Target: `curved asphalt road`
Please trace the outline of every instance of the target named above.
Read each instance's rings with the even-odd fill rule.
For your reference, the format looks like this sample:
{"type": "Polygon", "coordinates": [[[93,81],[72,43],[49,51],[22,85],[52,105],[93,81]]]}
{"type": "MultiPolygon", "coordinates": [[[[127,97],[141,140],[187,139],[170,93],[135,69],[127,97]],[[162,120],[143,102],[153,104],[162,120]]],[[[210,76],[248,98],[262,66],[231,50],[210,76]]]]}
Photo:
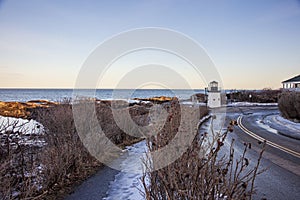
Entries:
{"type": "Polygon", "coordinates": [[[239,126],[234,128],[234,132],[229,134],[227,139],[229,143],[233,137],[235,140],[235,150],[241,152],[244,146],[244,142],[251,143],[252,147],[248,154],[248,158],[254,162],[257,158],[262,145],[258,143],[258,140],[267,140],[266,152],[264,152],[260,167],[262,169],[267,167],[267,171],[257,177],[255,184],[257,192],[254,196],[254,199],[291,200],[300,200],[300,140],[294,139],[283,135],[270,128],[262,123],[263,118],[269,115],[278,113],[277,107],[228,107],[227,110],[226,124],[231,120],[238,120],[239,126]]]}

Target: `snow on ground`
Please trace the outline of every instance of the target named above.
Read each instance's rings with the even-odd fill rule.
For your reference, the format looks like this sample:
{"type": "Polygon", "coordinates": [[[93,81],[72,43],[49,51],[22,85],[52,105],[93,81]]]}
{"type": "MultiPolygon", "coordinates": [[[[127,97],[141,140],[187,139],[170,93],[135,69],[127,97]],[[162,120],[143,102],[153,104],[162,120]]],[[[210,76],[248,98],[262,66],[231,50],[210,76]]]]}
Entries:
{"type": "Polygon", "coordinates": [[[148,104],[152,102],[150,101],[141,100],[127,99],[120,99],[108,98],[106,99],[101,99],[97,102],[106,101],[123,101],[128,103],[129,104],[148,104]]]}
{"type": "Polygon", "coordinates": [[[4,133],[8,131],[10,131],[14,133],[20,133],[25,135],[36,134],[34,135],[39,135],[43,134],[44,130],[43,126],[38,122],[34,120],[21,119],[21,118],[8,117],[0,116],[0,133],[4,133]]]}
{"type": "Polygon", "coordinates": [[[296,123],[286,119],[282,117],[278,114],[273,114],[275,115],[270,115],[266,117],[263,119],[263,123],[270,127],[270,128],[275,129],[280,134],[296,139],[300,139],[300,123],[296,123]]]}
{"type": "Polygon", "coordinates": [[[43,125],[36,121],[31,119],[32,120],[23,119],[19,118],[9,117],[0,116],[0,145],[2,145],[4,141],[8,138],[12,145],[17,144],[28,145],[32,145],[41,147],[45,145],[45,142],[43,138],[39,138],[38,136],[40,136],[44,134],[44,129],[43,125]]]}
{"type": "Polygon", "coordinates": [[[125,199],[129,200],[144,199],[143,195],[139,192],[144,189],[140,180],[143,174],[143,162],[144,154],[147,150],[146,143],[147,142],[143,141],[126,148],[126,155],[125,153],[126,158],[120,163],[121,171],[115,176],[115,180],[111,183],[108,191],[105,200],[112,200],[125,199]]]}
{"type": "Polygon", "coordinates": [[[256,123],[259,124],[257,125],[264,129],[269,131],[270,132],[277,134],[278,134],[278,131],[277,130],[272,128],[268,125],[266,125],[270,123],[266,123],[264,122],[260,119],[258,119],[257,121],[256,119],[256,123]]]}
{"type": "Polygon", "coordinates": [[[206,106],[206,103],[200,102],[185,101],[184,101],[182,101],[181,104],[186,105],[193,105],[202,106],[206,106]]]}
{"type": "Polygon", "coordinates": [[[275,115],[277,116],[273,116],[274,121],[275,121],[280,124],[287,127],[292,130],[297,131],[300,133],[300,123],[296,123],[286,119],[279,115],[275,115]]]}
{"type": "Polygon", "coordinates": [[[231,107],[238,106],[236,107],[241,106],[276,106],[279,104],[277,103],[264,103],[248,102],[231,102],[233,103],[228,103],[227,106],[233,106],[231,107]]]}
{"type": "Polygon", "coordinates": [[[136,100],[128,99],[130,100],[124,100],[131,104],[135,103],[138,104],[148,104],[152,102],[150,101],[136,100]]]}

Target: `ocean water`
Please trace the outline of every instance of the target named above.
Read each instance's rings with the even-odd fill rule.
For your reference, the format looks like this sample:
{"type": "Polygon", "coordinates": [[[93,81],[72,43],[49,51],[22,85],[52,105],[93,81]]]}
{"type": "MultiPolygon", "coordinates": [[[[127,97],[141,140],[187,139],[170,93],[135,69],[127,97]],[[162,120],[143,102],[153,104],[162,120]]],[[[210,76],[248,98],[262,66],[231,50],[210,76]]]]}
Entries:
{"type": "Polygon", "coordinates": [[[143,89],[133,90],[125,89],[121,90],[105,89],[98,89],[94,91],[92,90],[76,90],[74,94],[72,89],[0,89],[0,101],[16,101],[25,102],[31,100],[40,100],[40,99],[52,101],[60,101],[66,98],[72,98],[73,95],[80,96],[95,97],[98,99],[124,99],[143,98],[147,98],[157,96],[162,96],[177,97],[182,100],[185,99],[189,99],[192,94],[199,93],[204,93],[204,90],[177,90],[155,89],[143,89]]]}

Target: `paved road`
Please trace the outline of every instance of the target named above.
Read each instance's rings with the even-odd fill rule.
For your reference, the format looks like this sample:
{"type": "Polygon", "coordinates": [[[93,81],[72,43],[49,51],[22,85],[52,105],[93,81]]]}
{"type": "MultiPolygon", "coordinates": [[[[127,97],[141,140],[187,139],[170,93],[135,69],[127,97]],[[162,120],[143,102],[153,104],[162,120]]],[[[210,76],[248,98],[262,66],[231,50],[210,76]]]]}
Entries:
{"type": "Polygon", "coordinates": [[[261,165],[262,168],[267,168],[268,170],[256,178],[257,193],[254,197],[254,199],[263,199],[294,200],[300,200],[300,140],[290,138],[278,133],[274,130],[263,124],[261,122],[264,117],[278,112],[277,107],[229,107],[227,110],[226,124],[231,120],[239,120],[239,127],[235,127],[234,132],[227,137],[228,143],[233,138],[237,141],[235,142],[237,151],[242,151],[244,142],[249,142],[252,144],[252,148],[249,152],[248,157],[252,160],[256,160],[261,147],[258,143],[259,139],[267,140],[267,147],[262,160],[261,165]]]}

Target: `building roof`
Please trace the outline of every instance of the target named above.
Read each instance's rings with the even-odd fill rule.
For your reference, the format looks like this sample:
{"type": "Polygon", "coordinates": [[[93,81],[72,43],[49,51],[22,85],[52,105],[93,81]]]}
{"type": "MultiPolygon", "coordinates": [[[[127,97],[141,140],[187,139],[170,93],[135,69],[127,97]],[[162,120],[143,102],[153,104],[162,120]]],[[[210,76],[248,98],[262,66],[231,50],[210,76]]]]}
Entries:
{"type": "Polygon", "coordinates": [[[294,82],[300,82],[300,75],[296,76],[290,79],[284,81],[281,83],[294,82]]]}

